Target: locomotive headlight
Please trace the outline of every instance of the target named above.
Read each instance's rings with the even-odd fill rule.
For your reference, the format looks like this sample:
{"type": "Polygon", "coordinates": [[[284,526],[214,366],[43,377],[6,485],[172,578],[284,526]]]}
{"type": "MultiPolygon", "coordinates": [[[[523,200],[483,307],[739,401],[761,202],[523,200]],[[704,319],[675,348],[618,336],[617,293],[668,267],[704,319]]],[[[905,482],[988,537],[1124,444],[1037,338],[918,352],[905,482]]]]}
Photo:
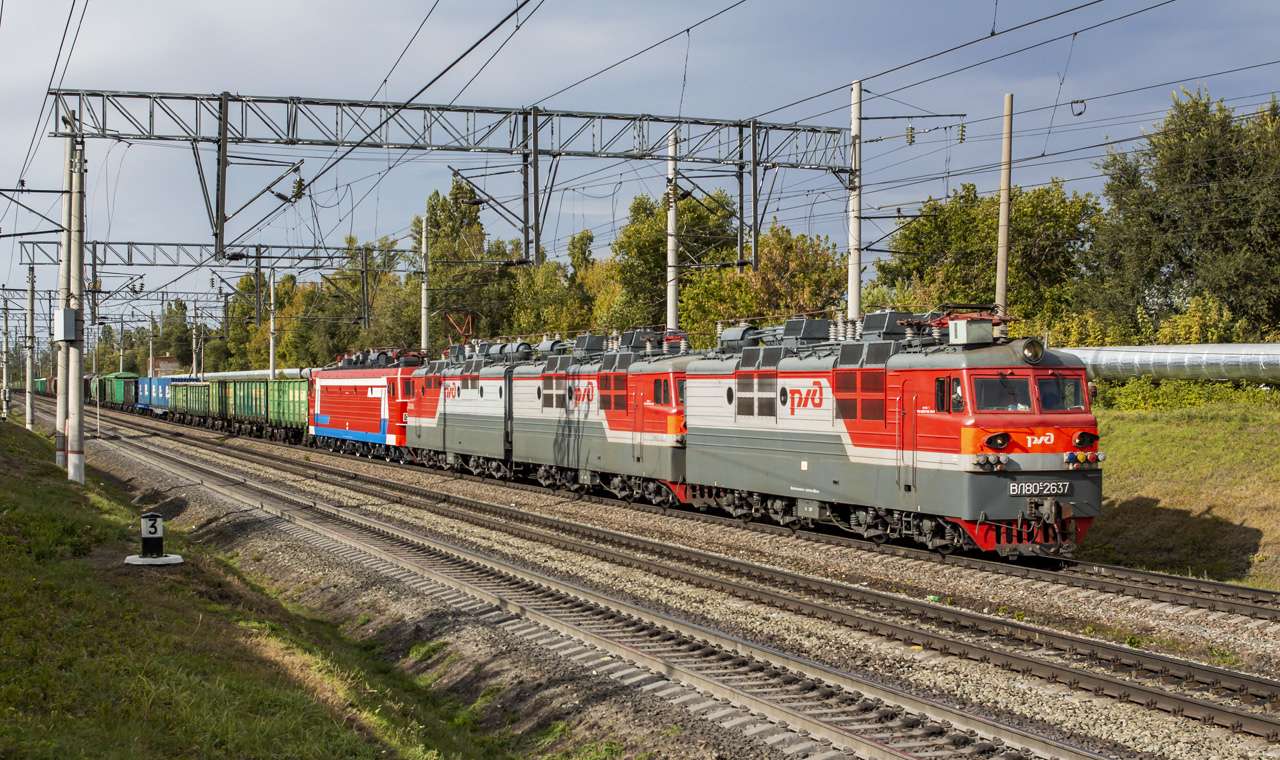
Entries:
{"type": "Polygon", "coordinates": [[[1106,458],[1106,454],[1102,452],[1098,452],[1097,455],[1097,461],[1100,462],[1104,462],[1106,458]]]}
{"type": "Polygon", "coordinates": [[[1064,456],[1064,461],[1069,464],[1075,464],[1078,460],[1076,453],[1074,452],[1067,452],[1064,456]]]}
{"type": "Polygon", "coordinates": [[[976,457],[975,463],[979,465],[984,465],[988,463],[988,458],[985,454],[981,454],[976,457]]]}
{"type": "Polygon", "coordinates": [[[1091,452],[1086,455],[1087,460],[1091,463],[1094,463],[1098,461],[1098,454],[1091,452]]]}
{"type": "Polygon", "coordinates": [[[1038,338],[1028,338],[1023,342],[1022,352],[1023,358],[1030,364],[1038,364],[1043,358],[1045,349],[1043,344],[1038,338]]]}
{"type": "Polygon", "coordinates": [[[989,448],[1000,450],[1008,446],[1011,440],[1011,436],[1007,433],[997,433],[986,438],[985,443],[989,448]]]}
{"type": "Polygon", "coordinates": [[[1006,454],[999,454],[998,459],[999,463],[1003,465],[1009,463],[1009,456],[1006,454]]]}
{"type": "Polygon", "coordinates": [[[1073,441],[1075,446],[1079,448],[1087,448],[1095,444],[1100,439],[1097,434],[1085,431],[1081,431],[1075,435],[1073,441]]]}

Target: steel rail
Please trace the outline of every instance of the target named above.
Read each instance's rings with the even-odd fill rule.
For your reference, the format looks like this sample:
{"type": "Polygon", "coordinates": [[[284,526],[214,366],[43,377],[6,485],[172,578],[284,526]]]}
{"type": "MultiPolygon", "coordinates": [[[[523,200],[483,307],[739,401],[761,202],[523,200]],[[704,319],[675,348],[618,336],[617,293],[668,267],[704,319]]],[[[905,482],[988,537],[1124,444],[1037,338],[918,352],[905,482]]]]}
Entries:
{"type": "Polygon", "coordinates": [[[356,549],[614,654],[674,680],[684,682],[813,736],[877,760],[900,760],[993,753],[1003,742],[1047,758],[1067,760],[1100,760],[1104,756],[975,716],[828,667],[639,606],[607,594],[505,562],[438,538],[429,538],[396,525],[245,479],[133,440],[121,439],[107,442],[146,453],[144,462],[184,478],[196,472],[198,484],[223,496],[260,509],[356,549]],[[873,709],[886,702],[920,715],[903,715],[899,709],[873,709]],[[985,742],[968,732],[990,737],[985,742]]]}
{"type": "MultiPolygon", "coordinates": [[[[840,546],[894,556],[1063,585],[1264,620],[1280,622],[1280,592],[1131,568],[1126,568],[1074,559],[1053,559],[1074,569],[1056,570],[1004,561],[952,554],[946,555],[928,550],[891,544],[878,544],[867,540],[817,530],[798,530],[770,523],[752,521],[684,509],[672,509],[621,500],[596,494],[577,494],[578,499],[634,510],[667,515],[712,524],[795,538],[821,544],[840,546]]],[[[563,492],[530,483],[504,481],[462,473],[450,473],[451,477],[532,492],[564,496],[563,492]]],[[[257,439],[281,447],[307,451],[324,451],[307,446],[257,439]]],[[[370,458],[372,464],[402,471],[403,466],[370,458]]]]}
{"type": "MultiPolygon", "coordinates": [[[[971,631],[1032,646],[1048,646],[1068,655],[1093,659],[1115,669],[1130,669],[1198,688],[1233,691],[1240,699],[1274,703],[1280,700],[1280,682],[1068,634],[1053,632],[968,611],[817,578],[547,516],[531,514],[520,509],[406,484],[390,482],[315,462],[300,465],[282,456],[216,445],[183,437],[183,444],[361,493],[376,498],[388,499],[387,490],[397,492],[391,501],[436,511],[450,517],[590,556],[838,623],[871,634],[994,665],[1098,694],[1272,739],[1280,739],[1280,720],[1135,683],[896,623],[760,587],[717,578],[599,546],[587,546],[552,531],[730,573],[835,600],[917,618],[956,630],[971,631]],[[539,526],[531,529],[513,525],[513,520],[539,526]],[[475,513],[496,515],[489,519],[475,513]]],[[[157,429],[128,418],[126,425],[145,430],[157,429]]]]}

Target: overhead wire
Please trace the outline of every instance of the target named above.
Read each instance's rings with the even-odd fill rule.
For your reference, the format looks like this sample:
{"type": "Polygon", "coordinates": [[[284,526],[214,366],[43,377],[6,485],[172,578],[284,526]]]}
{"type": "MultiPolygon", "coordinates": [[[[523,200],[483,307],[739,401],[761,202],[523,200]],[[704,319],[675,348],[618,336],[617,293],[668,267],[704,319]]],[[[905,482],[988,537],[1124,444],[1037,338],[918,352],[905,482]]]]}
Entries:
{"type": "MultiPolygon", "coordinates": [[[[395,108],[378,123],[366,132],[356,144],[351,146],[339,157],[326,163],[318,173],[301,187],[304,192],[324,175],[358,148],[372,135],[412,103],[434,84],[442,78],[498,30],[532,0],[519,0],[514,10],[506,14],[483,35],[456,57],[442,70],[433,77],[407,100],[395,108]]],[[[293,204],[290,202],[281,202],[278,206],[230,243],[234,245],[261,225],[275,218],[279,211],[293,204]]],[[[207,256],[199,262],[157,288],[152,288],[149,292],[155,292],[168,286],[204,266],[211,260],[212,256],[207,256]]]]}
{"type": "MultiPolygon", "coordinates": [[[[15,186],[21,187],[24,181],[27,170],[33,158],[33,152],[36,148],[41,125],[44,121],[47,100],[46,93],[51,87],[56,76],[64,47],[78,0],[72,0],[63,29],[61,38],[49,77],[49,81],[41,95],[40,109],[19,171],[18,179],[15,186]]],[[[0,221],[7,217],[9,210],[15,205],[11,198],[7,204],[4,212],[0,214],[0,221]]]]}
{"type": "MultiPolygon", "coordinates": [[[[973,39],[860,78],[863,83],[960,50],[982,42],[1081,10],[1099,4],[1105,0],[1091,0],[1057,12],[1036,18],[1020,24],[973,39]]],[[[750,118],[757,119],[849,88],[848,81],[814,94],[759,113],[750,118]]]]}
{"type": "MultiPolygon", "coordinates": [[[[1162,0],[1156,3],[1045,40],[994,56],[904,85],[891,89],[886,93],[873,96],[867,100],[894,94],[926,84],[991,63],[1021,54],[1085,32],[1092,31],[1105,26],[1123,21],[1177,2],[1177,0],[1162,0]]],[[[799,121],[808,121],[843,110],[848,106],[842,106],[805,117],[799,121]]]]}
{"type": "MultiPolygon", "coordinates": [[[[675,33],[661,39],[602,68],[533,102],[530,106],[537,106],[574,88],[606,73],[682,35],[687,33],[744,4],[748,0],[737,0],[729,5],[675,33]]],[[[1095,3],[1102,0],[1094,0],[1095,3]]]]}

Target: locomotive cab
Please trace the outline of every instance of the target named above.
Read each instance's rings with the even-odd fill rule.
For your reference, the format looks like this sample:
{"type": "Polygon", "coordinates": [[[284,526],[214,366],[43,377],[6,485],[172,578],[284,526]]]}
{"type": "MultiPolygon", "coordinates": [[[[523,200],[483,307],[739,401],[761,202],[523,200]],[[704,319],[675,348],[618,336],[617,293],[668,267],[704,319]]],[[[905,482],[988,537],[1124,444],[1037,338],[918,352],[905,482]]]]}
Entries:
{"type": "MultiPolygon", "coordinates": [[[[1049,351],[1034,338],[919,354],[902,354],[903,364],[920,364],[913,358],[932,356],[924,365],[950,364],[953,369],[933,377],[934,404],[928,421],[910,419],[917,409],[904,408],[903,427],[931,432],[937,445],[950,439],[959,444],[954,469],[936,468],[913,473],[917,496],[909,501],[918,509],[942,515],[963,532],[962,545],[1008,556],[1027,554],[1069,554],[1082,539],[1101,508],[1101,467],[1106,455],[1100,451],[1096,420],[1092,414],[1085,369],[1074,357],[1049,351]]],[[[930,443],[918,439],[912,448],[927,449],[930,443]]]]}

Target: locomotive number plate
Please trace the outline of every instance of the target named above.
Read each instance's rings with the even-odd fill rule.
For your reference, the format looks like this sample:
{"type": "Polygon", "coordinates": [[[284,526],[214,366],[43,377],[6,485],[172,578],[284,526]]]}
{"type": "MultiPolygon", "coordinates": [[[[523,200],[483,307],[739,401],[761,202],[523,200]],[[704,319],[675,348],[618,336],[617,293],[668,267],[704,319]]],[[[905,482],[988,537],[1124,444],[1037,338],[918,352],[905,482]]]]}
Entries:
{"type": "Polygon", "coordinates": [[[1052,496],[1069,495],[1071,491],[1071,483],[1067,481],[1041,481],[1037,482],[1009,482],[1009,496],[1052,496]]]}

